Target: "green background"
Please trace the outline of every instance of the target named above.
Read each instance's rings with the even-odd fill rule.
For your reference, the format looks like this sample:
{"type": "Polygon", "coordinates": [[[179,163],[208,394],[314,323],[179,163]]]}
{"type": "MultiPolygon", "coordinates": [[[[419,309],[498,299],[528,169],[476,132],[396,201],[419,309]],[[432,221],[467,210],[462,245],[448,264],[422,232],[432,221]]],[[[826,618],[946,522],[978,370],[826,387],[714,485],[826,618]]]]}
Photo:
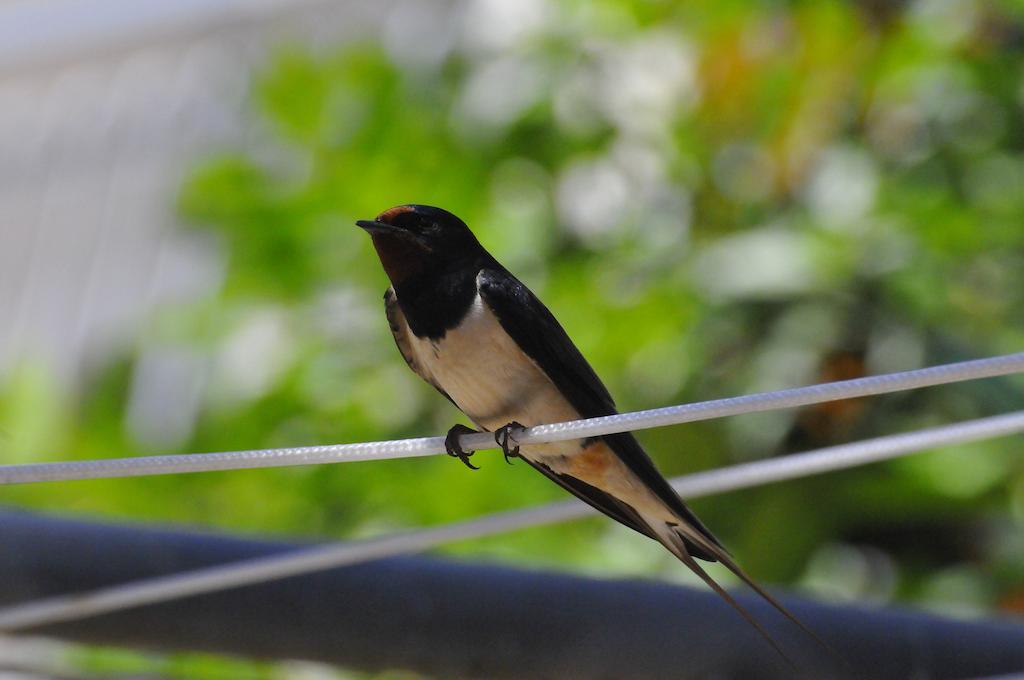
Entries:
{"type": "MultiPolygon", "coordinates": [[[[463,217],[490,251],[543,298],[627,411],[1019,351],[1024,344],[1024,76],[1021,3],[921,2],[890,11],[869,2],[725,2],[704,4],[606,1],[527,3],[535,15],[450,40],[432,33],[392,45],[371,41],[325,52],[284,45],[259,77],[250,103],[263,150],[218,155],[198,165],[182,188],[177,208],[191,225],[212,235],[227,259],[225,286],[200,304],[156,309],[140,338],[72,394],[40,364],[22,364],[0,387],[0,457],[19,462],[351,442],[440,434],[464,417],[407,370],[389,335],[380,297],[388,284],[367,238],[352,222],[408,201],[442,206],[463,217]],[[198,357],[207,368],[197,426],[187,441],[156,450],[126,427],[127,395],[143,351],[157,347],[198,357]]],[[[755,578],[829,600],[904,604],[964,616],[1000,616],[1024,611],[1024,462],[1019,439],[1006,438],[694,502],[694,508],[755,578]]],[[[477,455],[478,473],[446,457],[358,464],[39,485],[3,489],[0,501],[48,511],[139,522],[180,523],[233,531],[339,539],[445,522],[562,498],[562,492],[524,465],[507,466],[492,452],[477,455]]],[[[664,472],[671,475],[1012,410],[1024,404],[1024,382],[1007,378],[807,409],[644,431],[638,434],[664,472]]],[[[445,554],[593,574],[695,581],[666,551],[603,518],[452,545],[445,554]]],[[[252,666],[206,657],[142,657],[114,652],[82,651],[82,664],[95,669],[155,668],[180,677],[298,677],[290,666],[252,666]]]]}

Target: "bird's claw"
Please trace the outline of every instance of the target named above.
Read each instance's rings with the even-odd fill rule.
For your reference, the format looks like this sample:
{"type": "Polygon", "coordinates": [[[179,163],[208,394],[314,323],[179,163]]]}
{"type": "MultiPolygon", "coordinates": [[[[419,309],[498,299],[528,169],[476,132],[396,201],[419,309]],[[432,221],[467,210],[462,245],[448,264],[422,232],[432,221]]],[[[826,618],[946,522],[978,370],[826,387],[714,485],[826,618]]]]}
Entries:
{"type": "Polygon", "coordinates": [[[512,430],[521,430],[525,429],[523,425],[515,421],[513,421],[497,429],[494,434],[495,441],[502,450],[506,463],[511,464],[510,458],[518,457],[520,448],[518,442],[513,448],[509,449],[509,444],[510,440],[515,441],[515,439],[512,435],[512,430]]]}
{"type": "Polygon", "coordinates": [[[470,463],[469,459],[474,453],[474,451],[465,451],[459,442],[459,436],[466,434],[476,434],[476,431],[462,424],[457,424],[450,429],[447,434],[445,440],[445,448],[448,455],[459,458],[467,467],[476,471],[480,468],[470,463]]]}

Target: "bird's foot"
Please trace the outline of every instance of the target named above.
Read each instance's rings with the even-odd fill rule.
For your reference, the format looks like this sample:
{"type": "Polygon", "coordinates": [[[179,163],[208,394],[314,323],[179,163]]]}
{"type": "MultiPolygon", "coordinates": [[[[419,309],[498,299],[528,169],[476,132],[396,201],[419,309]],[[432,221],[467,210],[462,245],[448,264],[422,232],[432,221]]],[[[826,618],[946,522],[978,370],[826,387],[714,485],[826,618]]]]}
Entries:
{"type": "Polygon", "coordinates": [[[462,424],[457,424],[450,429],[447,434],[445,440],[445,448],[448,455],[459,458],[468,468],[475,470],[480,469],[469,462],[469,458],[474,454],[474,451],[465,451],[459,442],[459,436],[466,434],[476,434],[476,431],[462,424]]]}
{"type": "Polygon", "coordinates": [[[494,434],[495,440],[501,449],[504,455],[506,463],[511,464],[510,458],[518,457],[520,448],[517,442],[513,448],[508,447],[510,440],[514,442],[516,441],[513,435],[513,430],[517,430],[521,431],[525,429],[523,425],[515,421],[513,421],[497,429],[494,434]]]}

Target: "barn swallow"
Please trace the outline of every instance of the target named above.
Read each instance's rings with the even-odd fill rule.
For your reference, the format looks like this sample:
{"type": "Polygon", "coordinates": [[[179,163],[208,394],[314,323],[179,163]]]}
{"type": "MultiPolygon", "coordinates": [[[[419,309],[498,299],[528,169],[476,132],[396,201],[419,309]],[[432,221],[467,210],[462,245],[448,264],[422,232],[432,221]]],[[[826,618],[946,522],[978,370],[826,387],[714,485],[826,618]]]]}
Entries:
{"type": "MultiPolygon", "coordinates": [[[[368,232],[391,285],[384,295],[386,315],[398,348],[411,369],[448,399],[484,431],[493,432],[506,457],[517,456],[563,488],[620,523],[661,543],[742,615],[781,655],[786,656],[759,623],[722,588],[694,558],[723,564],[784,615],[817,639],[816,635],[755,582],[735,562],[726,549],[681,500],[630,432],[510,448],[510,439],[517,428],[617,414],[610,393],[547,307],[520,281],[487,252],[462,220],[441,208],[413,204],[395,207],[357,225],[368,232]]],[[[457,424],[446,437],[446,450],[472,468],[470,453],[460,448],[458,437],[474,430],[457,424]]]]}

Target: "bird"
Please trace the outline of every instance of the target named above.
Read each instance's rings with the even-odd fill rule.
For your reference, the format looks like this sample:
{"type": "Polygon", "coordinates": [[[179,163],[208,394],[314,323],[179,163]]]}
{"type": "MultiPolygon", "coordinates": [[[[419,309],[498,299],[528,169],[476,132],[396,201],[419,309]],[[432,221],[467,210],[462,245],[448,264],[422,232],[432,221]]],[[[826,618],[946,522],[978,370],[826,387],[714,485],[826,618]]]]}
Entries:
{"type": "MultiPolygon", "coordinates": [[[[632,433],[626,432],[549,443],[514,445],[514,434],[525,427],[617,414],[613,397],[549,309],[529,289],[490,254],[461,219],[442,208],[407,203],[386,210],[372,219],[355,222],[368,233],[390,284],[384,296],[386,316],[397,347],[410,368],[456,406],[483,431],[492,432],[506,459],[520,458],[562,488],[618,522],[659,542],[738,612],[782,657],[789,659],[760,623],[705,571],[698,560],[721,563],[791,621],[826,646],[820,638],[741,569],[722,544],[673,490],[632,433]]],[[[446,452],[476,470],[458,437],[477,431],[459,423],[450,429],[445,440],[446,452]]]]}

